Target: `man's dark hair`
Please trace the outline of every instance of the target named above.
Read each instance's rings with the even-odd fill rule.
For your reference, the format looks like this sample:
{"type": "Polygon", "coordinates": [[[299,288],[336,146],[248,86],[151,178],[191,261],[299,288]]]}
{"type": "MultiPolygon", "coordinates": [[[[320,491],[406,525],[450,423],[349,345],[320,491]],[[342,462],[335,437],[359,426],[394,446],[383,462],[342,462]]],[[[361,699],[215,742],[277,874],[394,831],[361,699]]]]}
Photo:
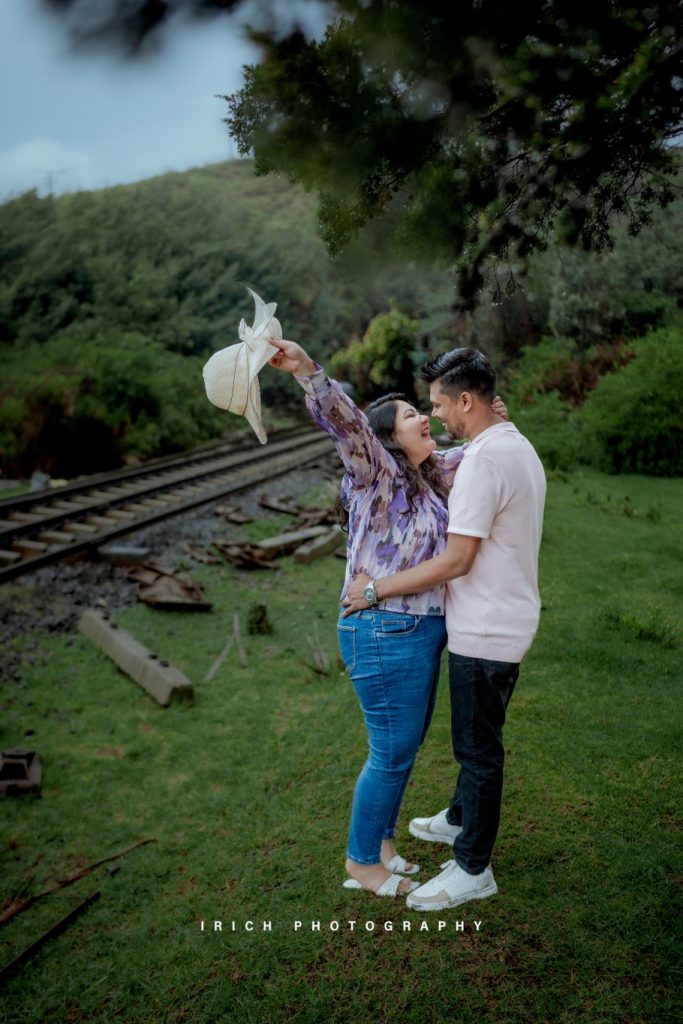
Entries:
{"type": "Polygon", "coordinates": [[[464,391],[471,391],[483,400],[492,401],[495,396],[496,380],[495,371],[483,353],[473,348],[458,348],[442,354],[424,365],[420,370],[422,379],[427,382],[439,380],[442,390],[454,398],[464,391]]]}

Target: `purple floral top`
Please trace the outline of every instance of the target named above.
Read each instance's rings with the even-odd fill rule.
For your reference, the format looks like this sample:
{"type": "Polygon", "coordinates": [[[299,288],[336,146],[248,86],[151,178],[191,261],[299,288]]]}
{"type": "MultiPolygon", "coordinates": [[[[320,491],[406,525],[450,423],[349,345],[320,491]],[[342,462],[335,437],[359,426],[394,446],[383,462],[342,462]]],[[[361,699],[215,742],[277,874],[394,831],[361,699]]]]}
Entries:
{"type": "MultiPolygon", "coordinates": [[[[341,500],[349,512],[349,536],[347,546],[347,566],[342,598],[352,577],[364,571],[374,580],[414,566],[441,553],[445,549],[448,520],[448,510],[431,488],[420,490],[414,498],[415,512],[405,496],[406,480],[399,465],[374,434],[364,413],[353,403],[340,386],[321,369],[310,376],[296,378],[306,393],[306,404],[314,422],[332,436],[346,470],[341,487],[341,500]]],[[[378,608],[420,615],[443,615],[445,610],[445,586],[441,586],[421,593],[391,598],[379,603],[378,608]]],[[[434,454],[441,459],[446,482],[450,485],[464,453],[464,446],[434,454]]]]}

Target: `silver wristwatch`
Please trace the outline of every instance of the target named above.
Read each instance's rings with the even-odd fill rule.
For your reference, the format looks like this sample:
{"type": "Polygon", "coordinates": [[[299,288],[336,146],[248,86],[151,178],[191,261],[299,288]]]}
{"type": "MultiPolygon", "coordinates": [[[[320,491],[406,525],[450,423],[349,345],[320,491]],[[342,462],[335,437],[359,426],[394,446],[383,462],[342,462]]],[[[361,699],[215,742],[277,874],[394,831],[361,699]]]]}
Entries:
{"type": "Polygon", "coordinates": [[[378,603],[378,599],[375,587],[375,581],[371,581],[365,588],[363,592],[363,595],[365,599],[370,605],[374,605],[378,603]]]}

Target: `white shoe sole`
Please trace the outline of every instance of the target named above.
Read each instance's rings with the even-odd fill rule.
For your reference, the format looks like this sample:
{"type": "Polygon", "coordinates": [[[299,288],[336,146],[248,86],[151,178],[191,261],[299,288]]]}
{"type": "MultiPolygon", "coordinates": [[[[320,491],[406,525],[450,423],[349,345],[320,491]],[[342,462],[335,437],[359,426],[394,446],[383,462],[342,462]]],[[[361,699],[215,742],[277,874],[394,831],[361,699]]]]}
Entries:
{"type": "Polygon", "coordinates": [[[408,827],[410,834],[417,838],[421,839],[425,841],[443,843],[451,845],[461,830],[459,827],[453,834],[427,832],[420,829],[420,827],[414,824],[414,820],[411,820],[408,827]]]}
{"type": "Polygon", "coordinates": [[[408,908],[424,911],[428,911],[450,909],[467,902],[477,899],[482,899],[494,895],[499,891],[497,885],[494,880],[493,884],[481,890],[447,900],[443,900],[438,903],[421,903],[419,899],[411,894],[407,894],[406,903],[408,908]]]}

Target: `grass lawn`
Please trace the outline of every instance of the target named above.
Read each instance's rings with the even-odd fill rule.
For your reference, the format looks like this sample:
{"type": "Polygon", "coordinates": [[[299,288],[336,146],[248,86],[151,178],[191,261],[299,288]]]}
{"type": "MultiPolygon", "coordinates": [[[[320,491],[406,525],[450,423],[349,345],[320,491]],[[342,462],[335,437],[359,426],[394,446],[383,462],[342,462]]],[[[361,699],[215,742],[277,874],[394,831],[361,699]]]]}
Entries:
{"type": "MultiPolygon", "coordinates": [[[[493,898],[431,915],[407,911],[404,904],[341,888],[347,820],[352,787],[365,755],[365,733],[352,689],[337,660],[335,620],[343,563],[332,556],[306,567],[284,559],[277,573],[205,566],[195,570],[215,608],[207,614],[164,613],[139,605],[118,614],[118,621],[145,644],[176,663],[195,683],[195,705],[161,708],[81,635],[23,637],[24,676],[5,690],[2,748],[21,743],[41,752],[44,767],[42,799],[8,799],[3,805],[1,899],[37,891],[73,870],[150,836],[156,839],[122,858],[37,904],[2,928],[4,964],[95,888],[102,896],[60,936],[50,942],[6,984],[2,1017],[7,1024],[205,1022],[392,1022],[657,1022],[675,1019],[674,945],[680,910],[681,869],[675,846],[680,813],[676,755],[683,612],[681,510],[683,481],[604,476],[587,471],[550,481],[541,568],[543,611],[538,638],[522,669],[506,726],[507,761],[502,823],[492,862],[500,892],[493,898]],[[212,681],[202,682],[240,610],[244,633],[247,610],[254,602],[266,603],[274,632],[245,638],[249,667],[243,667],[234,648],[212,681]],[[317,634],[332,663],[328,675],[315,674],[307,638],[317,634]]],[[[435,719],[406,793],[397,844],[430,877],[451,854],[447,846],[422,844],[406,832],[409,817],[434,813],[446,804],[454,779],[448,723],[448,687],[444,673],[435,719]]]]}

